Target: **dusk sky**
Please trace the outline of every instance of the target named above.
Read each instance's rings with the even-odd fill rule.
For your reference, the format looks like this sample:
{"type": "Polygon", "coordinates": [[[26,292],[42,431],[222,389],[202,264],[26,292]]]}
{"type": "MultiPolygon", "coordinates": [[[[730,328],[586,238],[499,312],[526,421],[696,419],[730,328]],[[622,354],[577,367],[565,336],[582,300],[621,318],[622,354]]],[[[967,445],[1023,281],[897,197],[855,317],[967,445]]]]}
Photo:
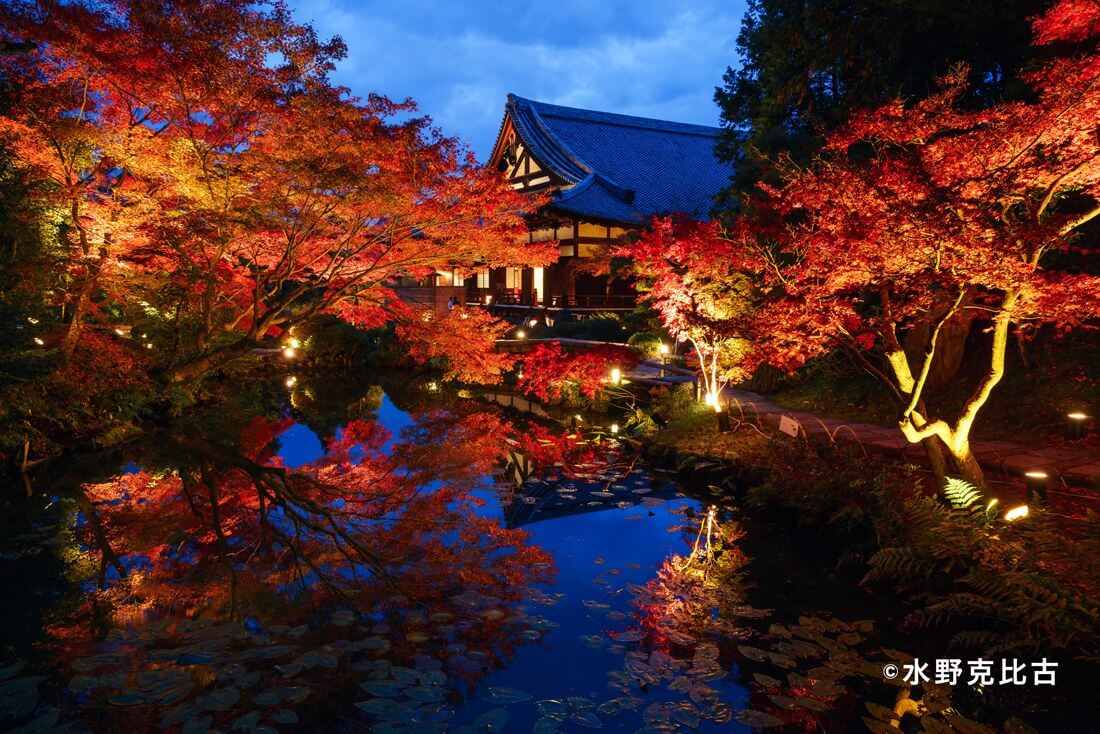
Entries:
{"type": "Polygon", "coordinates": [[[298,20],[311,22],[322,36],[342,35],[348,46],[348,58],[339,66],[334,79],[361,97],[375,90],[398,100],[412,96],[447,134],[462,137],[483,161],[495,139],[508,92],[550,103],[716,126],[719,114],[712,97],[727,66],[736,63],[735,42],[745,7],[744,1],[697,0],[693,2],[650,0],[542,0],[538,2],[494,2],[486,0],[290,0],[298,20]]]}

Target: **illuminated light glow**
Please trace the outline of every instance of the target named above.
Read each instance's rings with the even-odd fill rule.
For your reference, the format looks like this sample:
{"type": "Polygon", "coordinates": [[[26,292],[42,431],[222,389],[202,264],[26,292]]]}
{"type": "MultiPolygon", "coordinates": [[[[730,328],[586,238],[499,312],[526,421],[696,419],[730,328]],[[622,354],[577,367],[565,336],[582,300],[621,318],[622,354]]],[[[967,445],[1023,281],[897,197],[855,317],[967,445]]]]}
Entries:
{"type": "Polygon", "coordinates": [[[1030,513],[1029,507],[1026,505],[1020,505],[1007,511],[1004,517],[1005,521],[1012,522],[1028,517],[1030,513]]]}
{"type": "Polygon", "coordinates": [[[27,320],[29,324],[35,325],[39,323],[39,319],[32,317],[28,317],[27,320]]]}
{"type": "Polygon", "coordinates": [[[581,415],[580,414],[576,414],[574,417],[577,422],[583,422],[583,419],[581,415]]]}
{"type": "Polygon", "coordinates": [[[616,385],[621,384],[622,380],[622,373],[620,367],[613,367],[610,371],[610,379],[611,383],[616,385]]]}
{"type": "Polygon", "coordinates": [[[998,505],[1000,501],[996,498],[992,498],[987,505],[986,510],[988,512],[998,505]]]}
{"type": "Polygon", "coordinates": [[[517,374],[517,379],[523,380],[522,379],[524,378],[524,374],[523,371],[519,371],[517,374]]]}
{"type": "Polygon", "coordinates": [[[42,346],[46,343],[40,338],[36,337],[33,339],[34,343],[40,346],[42,346]]]}
{"type": "Polygon", "coordinates": [[[428,382],[427,388],[429,392],[438,392],[440,388],[439,383],[434,381],[428,382]]]}
{"type": "Polygon", "coordinates": [[[290,348],[297,349],[301,346],[299,339],[292,337],[287,342],[287,344],[290,348]]]}
{"type": "Polygon", "coordinates": [[[293,347],[285,346],[282,351],[284,358],[289,359],[294,359],[296,356],[296,351],[293,347]]]}
{"type": "Polygon", "coordinates": [[[143,339],[147,339],[148,337],[147,333],[142,333],[141,336],[143,339]]]}
{"type": "Polygon", "coordinates": [[[537,319],[531,319],[528,323],[528,327],[534,328],[536,327],[538,323],[537,319]]]}
{"type": "Polygon", "coordinates": [[[1047,472],[1038,470],[1033,470],[1025,473],[1025,477],[1033,479],[1044,479],[1048,478],[1047,472]]]}
{"type": "Polygon", "coordinates": [[[116,334],[120,336],[124,336],[126,332],[121,328],[116,327],[114,330],[116,334]]]}
{"type": "Polygon", "coordinates": [[[148,349],[153,349],[154,347],[155,346],[151,343],[146,343],[145,346],[148,349]]]}
{"type": "Polygon", "coordinates": [[[516,333],[516,338],[519,339],[525,339],[526,335],[525,331],[519,329],[516,333]]]}
{"type": "Polygon", "coordinates": [[[613,434],[618,434],[619,430],[619,427],[617,423],[612,423],[610,427],[610,432],[613,434]]]}
{"type": "Polygon", "coordinates": [[[295,387],[298,381],[296,376],[292,375],[286,378],[285,383],[286,387],[291,388],[295,387]]]}
{"type": "Polygon", "coordinates": [[[670,347],[663,342],[659,344],[658,350],[660,354],[665,355],[670,354],[670,347]]]}
{"type": "Polygon", "coordinates": [[[1090,416],[1082,412],[1072,412],[1067,414],[1067,418],[1076,421],[1084,421],[1089,420],[1090,416]]]}
{"type": "Polygon", "coordinates": [[[488,305],[492,303],[493,297],[492,295],[486,295],[484,299],[485,304],[488,305]]]}

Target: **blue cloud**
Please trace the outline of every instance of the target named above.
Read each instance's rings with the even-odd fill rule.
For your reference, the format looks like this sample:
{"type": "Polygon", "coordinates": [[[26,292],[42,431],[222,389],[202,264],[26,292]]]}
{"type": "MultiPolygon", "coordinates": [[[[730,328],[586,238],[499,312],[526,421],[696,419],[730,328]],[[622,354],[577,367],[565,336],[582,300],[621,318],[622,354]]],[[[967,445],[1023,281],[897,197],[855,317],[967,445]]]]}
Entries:
{"type": "Polygon", "coordinates": [[[376,91],[397,99],[412,97],[446,134],[462,137],[483,160],[496,137],[507,92],[552,103],[716,126],[719,114],[711,98],[726,67],[736,62],[734,44],[744,10],[744,1],[659,2],[655,0],[559,0],[531,2],[388,0],[291,0],[297,19],[311,22],[322,36],[341,35],[348,45],[348,58],[339,65],[334,79],[360,96],[376,91]]]}

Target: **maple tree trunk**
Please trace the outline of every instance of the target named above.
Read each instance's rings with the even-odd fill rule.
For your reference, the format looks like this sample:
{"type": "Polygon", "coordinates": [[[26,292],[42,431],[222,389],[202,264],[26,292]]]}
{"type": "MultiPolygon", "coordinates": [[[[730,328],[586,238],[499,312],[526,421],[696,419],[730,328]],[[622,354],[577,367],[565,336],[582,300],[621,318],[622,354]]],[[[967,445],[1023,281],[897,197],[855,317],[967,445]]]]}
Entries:
{"type": "MultiPolygon", "coordinates": [[[[957,375],[962,363],[973,320],[978,312],[971,309],[962,308],[942,326],[936,336],[935,355],[927,380],[927,387],[936,388],[945,386],[957,375]]],[[[928,318],[915,325],[906,336],[904,342],[904,349],[911,363],[920,364],[932,333],[934,325],[953,304],[944,298],[935,308],[928,318]]],[[[964,307],[973,299],[967,297],[955,307],[964,307]]]]}
{"type": "Polygon", "coordinates": [[[247,354],[250,351],[258,346],[256,342],[250,339],[243,339],[234,343],[205,354],[176,366],[169,373],[172,382],[179,383],[194,379],[247,354]]]}
{"type": "Polygon", "coordinates": [[[953,473],[980,490],[988,496],[990,488],[982,467],[967,445],[963,449],[951,451],[950,456],[953,473]]]}
{"type": "Polygon", "coordinates": [[[105,250],[101,250],[100,258],[94,265],[90,263],[76,301],[73,307],[71,322],[62,343],[62,353],[66,362],[70,360],[74,351],[83,327],[84,318],[87,312],[99,273],[102,267],[103,258],[106,254],[105,250]]]}
{"type": "Polygon", "coordinates": [[[946,447],[938,437],[932,436],[922,440],[921,444],[925,451],[938,491],[943,492],[949,472],[946,447]]]}

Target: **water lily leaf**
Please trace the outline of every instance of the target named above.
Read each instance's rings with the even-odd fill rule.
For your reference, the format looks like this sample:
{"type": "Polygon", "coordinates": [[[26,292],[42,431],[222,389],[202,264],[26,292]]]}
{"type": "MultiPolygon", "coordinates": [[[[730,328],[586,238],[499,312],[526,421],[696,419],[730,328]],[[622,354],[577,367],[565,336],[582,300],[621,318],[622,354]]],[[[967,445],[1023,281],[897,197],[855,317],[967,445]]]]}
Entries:
{"type": "Polygon", "coordinates": [[[78,674],[69,681],[68,687],[69,691],[75,694],[79,694],[87,691],[97,689],[100,685],[100,681],[95,677],[82,674],[78,674]]]}
{"type": "Polygon", "coordinates": [[[380,651],[388,650],[392,644],[389,641],[381,637],[373,636],[364,639],[359,644],[363,650],[380,651]]]}
{"type": "Polygon", "coordinates": [[[555,699],[538,700],[536,706],[540,714],[544,716],[550,716],[563,718],[569,713],[569,707],[565,702],[555,699]]]}
{"type": "Polygon", "coordinates": [[[410,668],[398,666],[391,667],[390,673],[395,680],[411,685],[416,684],[419,680],[421,675],[420,672],[410,668]]]}
{"type": "Polygon", "coordinates": [[[778,687],[782,685],[781,681],[775,678],[759,673],[754,673],[753,678],[762,686],[766,688],[778,687]]]}
{"type": "Polygon", "coordinates": [[[772,663],[779,667],[786,669],[791,669],[796,667],[796,661],[792,658],[788,656],[773,652],[768,654],[768,656],[772,663]]]}
{"type": "Polygon", "coordinates": [[[486,700],[490,703],[495,704],[508,704],[517,703],[530,700],[532,696],[522,691],[514,688],[504,687],[488,687],[486,700]]]}
{"type": "Polygon", "coordinates": [[[553,734],[559,731],[562,723],[561,719],[543,716],[536,721],[533,728],[533,734],[553,734]]]}
{"type": "Polygon", "coordinates": [[[348,626],[354,623],[356,619],[355,613],[349,610],[342,610],[334,613],[331,619],[331,623],[336,626],[348,626]]]}
{"type": "Polygon", "coordinates": [[[428,686],[417,686],[405,690],[405,696],[421,702],[433,702],[441,700],[443,696],[443,692],[441,688],[428,686]]]}
{"type": "Polygon", "coordinates": [[[897,721],[898,717],[894,710],[873,702],[866,701],[865,706],[869,713],[878,720],[890,723],[897,721]]]}
{"type": "Polygon", "coordinates": [[[161,692],[158,696],[158,703],[163,706],[167,706],[176,704],[185,699],[195,687],[195,681],[188,679],[175,684],[161,692]]]}
{"type": "Polygon", "coordinates": [[[108,654],[100,655],[76,659],[72,660],[71,667],[78,672],[88,672],[97,668],[118,663],[121,659],[120,655],[108,654]]]}
{"type": "Polygon", "coordinates": [[[364,691],[374,697],[379,698],[396,698],[406,686],[402,682],[385,680],[386,681],[364,681],[359,684],[364,691]]]}
{"type": "Polygon", "coordinates": [[[874,734],[898,734],[899,730],[889,725],[878,719],[867,717],[863,717],[862,720],[869,730],[874,734]]]}
{"type": "Polygon", "coordinates": [[[751,709],[745,709],[735,713],[734,718],[747,726],[754,728],[769,728],[778,726],[783,723],[780,719],[770,714],[751,709]]]}
{"type": "Polygon", "coordinates": [[[355,703],[356,707],[368,714],[382,718],[388,718],[395,712],[404,712],[405,708],[393,700],[384,698],[378,698],[355,703]]]}
{"type": "Polygon", "coordinates": [[[800,695],[792,696],[797,703],[802,708],[817,712],[824,712],[829,710],[829,706],[824,702],[814,698],[800,695]]]}
{"type": "Polygon", "coordinates": [[[738,651],[745,657],[750,660],[757,662],[764,662],[768,660],[771,654],[758,648],[746,645],[738,645],[738,651]]]}
{"type": "Polygon", "coordinates": [[[701,718],[692,706],[677,706],[672,711],[672,715],[673,719],[686,726],[693,729],[697,728],[701,722],[701,718]]]}
{"type": "Polygon", "coordinates": [[[792,698],[780,695],[770,695],[769,697],[771,701],[781,708],[788,710],[797,710],[799,707],[799,703],[792,698]]]}
{"type": "Polygon", "coordinates": [[[501,731],[509,719],[507,707],[498,707],[482,714],[475,719],[474,726],[479,729],[487,729],[490,731],[501,731]]]}
{"type": "Polygon", "coordinates": [[[199,705],[208,710],[217,711],[228,711],[236,704],[240,697],[240,690],[234,687],[210,691],[199,699],[199,705]]]}
{"type": "MultiPolygon", "coordinates": [[[[928,734],[955,734],[955,730],[950,726],[942,721],[931,716],[925,716],[921,718],[922,731],[928,734]]],[[[1006,726],[1006,733],[1009,731],[1006,726]]]]}
{"type": "Polygon", "coordinates": [[[176,726],[199,711],[198,707],[192,704],[183,704],[168,712],[162,719],[160,723],[160,728],[165,729],[176,726]]]}
{"type": "Polygon", "coordinates": [[[213,716],[206,716],[200,719],[192,719],[184,723],[182,729],[182,734],[203,734],[209,729],[213,722],[213,716]]]}
{"type": "Polygon", "coordinates": [[[949,713],[944,715],[945,720],[957,731],[961,734],[996,734],[995,730],[985,725],[954,713],[949,713]]]}
{"type": "Polygon", "coordinates": [[[276,711],[270,715],[271,720],[277,723],[286,724],[295,724],[299,722],[299,716],[292,710],[283,708],[276,711]]]}
{"type": "Polygon", "coordinates": [[[252,711],[235,719],[232,723],[233,730],[250,731],[258,724],[261,718],[261,713],[258,711],[252,711]]]}
{"type": "Polygon", "coordinates": [[[830,698],[841,695],[847,691],[847,688],[831,680],[821,680],[811,688],[812,694],[817,697],[830,698]]]}
{"type": "Polygon", "coordinates": [[[25,665],[25,661],[17,661],[17,662],[1,667],[0,668],[0,681],[3,681],[15,675],[23,669],[25,665]]]}
{"type": "Polygon", "coordinates": [[[602,728],[603,724],[601,720],[591,711],[585,710],[577,711],[572,714],[572,720],[582,726],[589,728],[602,728]]]}

